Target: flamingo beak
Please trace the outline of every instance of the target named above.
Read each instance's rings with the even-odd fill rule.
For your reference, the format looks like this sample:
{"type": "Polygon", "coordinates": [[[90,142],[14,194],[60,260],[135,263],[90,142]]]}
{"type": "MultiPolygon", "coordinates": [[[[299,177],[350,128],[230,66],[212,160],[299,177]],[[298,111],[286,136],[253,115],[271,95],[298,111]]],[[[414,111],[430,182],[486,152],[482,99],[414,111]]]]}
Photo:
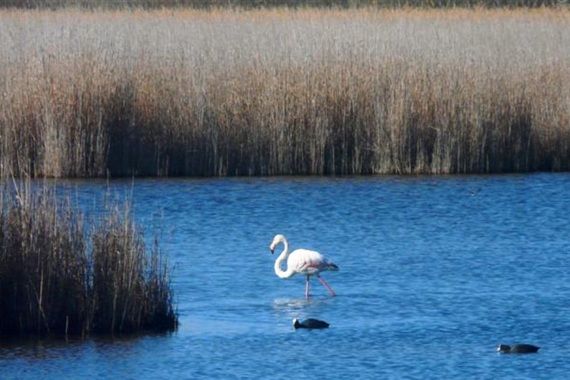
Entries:
{"type": "Polygon", "coordinates": [[[270,248],[269,248],[271,252],[272,255],[274,252],[274,248],[270,246],[270,248]]]}

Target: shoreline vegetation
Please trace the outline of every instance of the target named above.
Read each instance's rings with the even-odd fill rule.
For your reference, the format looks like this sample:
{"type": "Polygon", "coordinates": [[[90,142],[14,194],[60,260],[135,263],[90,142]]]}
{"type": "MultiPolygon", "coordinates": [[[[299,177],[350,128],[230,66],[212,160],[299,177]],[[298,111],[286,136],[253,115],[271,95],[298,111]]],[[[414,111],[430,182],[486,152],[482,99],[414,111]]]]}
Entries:
{"type": "Polygon", "coordinates": [[[87,9],[120,9],[137,8],[141,9],[182,8],[202,9],[233,8],[249,9],[282,7],[295,8],[336,8],[343,9],[368,7],[383,8],[399,8],[410,7],[433,8],[478,7],[498,8],[503,7],[539,7],[569,5],[568,0],[0,0],[0,7],[8,8],[39,9],[53,9],[73,7],[87,9]]]}
{"type": "Polygon", "coordinates": [[[289,8],[239,9],[82,10],[78,9],[40,10],[0,9],[0,167],[3,171],[17,177],[194,176],[412,174],[494,173],[570,170],[570,8],[563,6],[550,8],[468,9],[289,8]]]}
{"type": "Polygon", "coordinates": [[[174,308],[168,267],[157,246],[147,250],[141,233],[136,226],[127,208],[110,209],[102,220],[87,229],[83,216],[71,202],[56,196],[54,188],[48,185],[31,184],[28,179],[10,190],[6,184],[0,185],[0,336],[9,337],[43,336],[56,337],[131,334],[146,332],[168,332],[176,329],[178,321],[174,308]]]}

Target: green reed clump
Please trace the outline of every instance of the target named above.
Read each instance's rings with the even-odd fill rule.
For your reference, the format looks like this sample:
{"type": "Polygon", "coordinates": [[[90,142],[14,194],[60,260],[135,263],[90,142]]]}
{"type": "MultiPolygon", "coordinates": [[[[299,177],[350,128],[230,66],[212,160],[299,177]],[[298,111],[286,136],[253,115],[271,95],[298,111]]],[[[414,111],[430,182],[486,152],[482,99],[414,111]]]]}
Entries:
{"type": "Polygon", "coordinates": [[[172,292],[165,263],[156,247],[148,253],[141,236],[129,215],[114,211],[86,235],[82,216],[69,202],[58,200],[53,191],[45,187],[33,190],[28,186],[16,192],[2,188],[0,192],[0,335],[76,335],[130,333],[145,331],[168,331],[176,328],[177,317],[173,307],[172,292]]]}
{"type": "Polygon", "coordinates": [[[93,268],[93,331],[102,333],[110,331],[133,332],[144,330],[172,330],[176,325],[176,316],[172,306],[173,302],[166,267],[162,265],[156,245],[148,258],[142,238],[128,214],[121,215],[117,210],[92,233],[93,250],[92,254],[93,268]]]}
{"type": "Polygon", "coordinates": [[[68,207],[60,209],[49,195],[33,196],[28,192],[16,194],[3,191],[1,195],[3,204],[0,210],[0,335],[59,333],[81,334],[85,331],[86,323],[89,318],[89,297],[88,260],[81,219],[68,207]]]}

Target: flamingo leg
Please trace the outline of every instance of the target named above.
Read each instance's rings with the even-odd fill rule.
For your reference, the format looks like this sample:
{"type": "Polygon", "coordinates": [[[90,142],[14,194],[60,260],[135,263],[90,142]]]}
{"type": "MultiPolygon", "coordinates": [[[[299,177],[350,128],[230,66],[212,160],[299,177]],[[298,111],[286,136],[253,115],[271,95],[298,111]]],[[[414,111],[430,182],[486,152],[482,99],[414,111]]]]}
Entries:
{"type": "Polygon", "coordinates": [[[326,281],[319,275],[317,275],[317,277],[323,286],[328,290],[331,295],[332,296],[336,296],[335,292],[334,291],[326,281]]]}
{"type": "Polygon", "coordinates": [[[310,283],[309,281],[310,277],[308,274],[306,277],[305,295],[305,296],[307,300],[310,296],[310,283]]]}

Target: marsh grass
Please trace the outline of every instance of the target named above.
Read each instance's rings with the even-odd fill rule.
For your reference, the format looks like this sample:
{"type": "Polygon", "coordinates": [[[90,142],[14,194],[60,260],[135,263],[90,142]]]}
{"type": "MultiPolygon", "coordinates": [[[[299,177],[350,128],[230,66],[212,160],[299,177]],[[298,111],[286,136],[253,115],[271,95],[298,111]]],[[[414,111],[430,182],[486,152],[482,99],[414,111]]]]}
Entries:
{"type": "Polygon", "coordinates": [[[166,263],[156,247],[149,251],[145,246],[142,236],[132,220],[129,212],[118,209],[112,210],[106,218],[87,231],[82,216],[68,200],[60,200],[49,186],[32,188],[29,182],[15,192],[3,186],[0,196],[0,336],[58,336],[100,334],[122,334],[149,331],[170,331],[176,328],[177,317],[173,308],[172,294],[166,263]]]}
{"type": "Polygon", "coordinates": [[[310,174],[409,174],[486,173],[570,170],[570,11],[565,7],[552,9],[470,10],[287,9],[235,10],[80,11],[76,10],[43,11],[0,10],[0,162],[6,171],[15,175],[62,177],[186,175],[197,176],[310,174]]]}
{"type": "Polygon", "coordinates": [[[320,7],[352,8],[365,7],[380,7],[384,8],[397,7],[422,7],[429,8],[452,7],[530,7],[553,6],[568,4],[568,0],[0,0],[0,7],[10,7],[35,9],[75,7],[90,9],[114,9],[137,8],[151,9],[162,8],[186,8],[207,9],[223,7],[230,8],[241,8],[288,7],[297,8],[320,7]]]}

